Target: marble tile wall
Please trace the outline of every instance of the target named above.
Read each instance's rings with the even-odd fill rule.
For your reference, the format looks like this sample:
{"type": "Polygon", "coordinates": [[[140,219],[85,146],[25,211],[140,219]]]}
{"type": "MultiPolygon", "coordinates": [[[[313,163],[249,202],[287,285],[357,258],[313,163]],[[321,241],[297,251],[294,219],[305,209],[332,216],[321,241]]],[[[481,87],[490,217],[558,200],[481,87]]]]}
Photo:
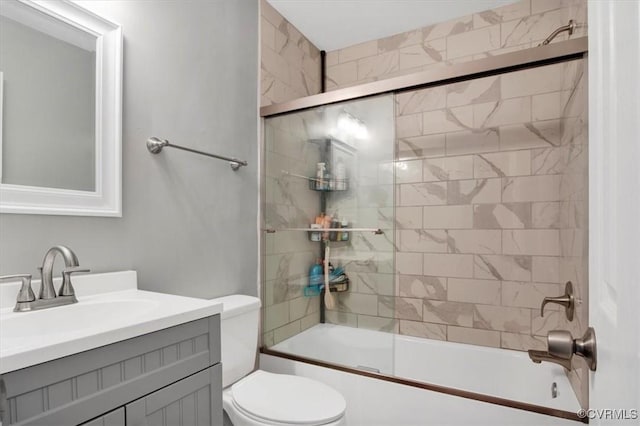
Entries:
{"type": "MultiPolygon", "coordinates": [[[[586,36],[587,0],[522,0],[513,4],[406,32],[333,51],[327,53],[327,67],[326,86],[328,91],[387,78],[419,72],[438,65],[456,63],[487,57],[535,46],[547,37],[552,31],[574,18],[578,26],[572,37],[586,36]]],[[[565,33],[558,36],[554,41],[567,40],[565,33]]]]}
{"type": "MultiPolygon", "coordinates": [[[[548,330],[565,329],[580,337],[588,325],[587,166],[587,124],[586,61],[573,61],[396,95],[396,293],[389,297],[378,296],[378,316],[398,319],[400,334],[516,350],[545,349],[548,330]],[[569,323],[560,308],[549,305],[544,318],[539,315],[543,297],[561,295],[568,280],[573,282],[579,303],[575,320],[569,323]],[[394,302],[396,310],[385,308],[394,302]]],[[[576,361],[576,368],[569,377],[583,405],[587,404],[587,372],[582,364],[576,361]]]]}
{"type": "Polygon", "coordinates": [[[265,0],[260,0],[261,16],[261,34],[260,38],[261,46],[261,106],[282,102],[314,94],[320,93],[320,52],[315,46],[265,0]]]}
{"type": "MultiPolygon", "coordinates": [[[[264,185],[263,206],[264,228],[282,229],[308,226],[318,213],[320,207],[318,195],[309,189],[306,180],[287,175],[283,171],[308,176],[314,172],[320,154],[318,148],[309,142],[311,129],[321,119],[316,110],[265,119],[264,185]]],[[[304,297],[303,289],[308,283],[308,270],[319,254],[318,244],[308,240],[306,232],[280,231],[264,235],[262,294],[263,312],[262,333],[263,345],[271,346],[318,323],[320,318],[318,297],[304,297]]]]}

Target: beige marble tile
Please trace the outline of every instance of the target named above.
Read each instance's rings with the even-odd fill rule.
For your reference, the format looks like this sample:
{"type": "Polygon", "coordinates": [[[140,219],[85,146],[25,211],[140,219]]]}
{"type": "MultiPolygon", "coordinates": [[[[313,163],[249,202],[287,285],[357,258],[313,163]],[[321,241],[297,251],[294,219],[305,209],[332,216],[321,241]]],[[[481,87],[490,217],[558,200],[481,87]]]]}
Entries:
{"type": "Polygon", "coordinates": [[[269,331],[262,334],[262,341],[261,343],[263,347],[270,347],[274,345],[275,344],[274,342],[273,331],[269,331]]]}
{"type": "Polygon", "coordinates": [[[356,328],[358,324],[357,319],[357,315],[352,313],[333,310],[325,310],[325,319],[326,323],[343,325],[356,328]]]}
{"type": "Polygon", "coordinates": [[[531,281],[531,256],[484,255],[474,255],[474,278],[485,279],[525,281],[531,281]]]}
{"type": "Polygon", "coordinates": [[[473,106],[464,106],[462,107],[449,108],[442,110],[436,110],[423,113],[423,125],[422,129],[424,135],[431,134],[446,133],[472,129],[473,127],[473,106]]]}
{"type": "Polygon", "coordinates": [[[488,51],[496,49],[500,47],[500,25],[493,25],[491,26],[450,36],[447,39],[447,59],[450,59],[467,56],[476,53],[488,51]]]}
{"type": "Polygon", "coordinates": [[[284,302],[269,306],[265,306],[265,315],[263,327],[264,331],[268,331],[273,330],[282,326],[289,322],[289,306],[288,302],[284,302]]]}
{"type": "Polygon", "coordinates": [[[260,39],[262,44],[270,48],[275,50],[275,35],[276,29],[269,21],[262,17],[261,24],[261,35],[260,39]]]}
{"type": "Polygon", "coordinates": [[[511,150],[517,150],[535,148],[547,148],[557,146],[561,144],[562,130],[565,125],[561,120],[547,120],[545,121],[539,121],[521,124],[503,126],[499,128],[500,135],[500,149],[504,151],[511,150]]]}
{"type": "Polygon", "coordinates": [[[502,252],[501,241],[501,230],[447,230],[446,244],[450,253],[464,253],[487,254],[499,254],[502,252]]]}
{"type": "Polygon", "coordinates": [[[415,114],[407,115],[400,116],[396,118],[396,137],[401,138],[405,138],[409,137],[418,136],[422,134],[423,127],[423,123],[422,116],[419,112],[415,114]]]}
{"type": "Polygon", "coordinates": [[[400,201],[400,206],[418,206],[439,205],[446,204],[447,200],[447,182],[432,182],[430,183],[402,184],[399,191],[400,201]]]}
{"type": "Polygon", "coordinates": [[[424,217],[422,222],[425,229],[467,229],[473,227],[473,214],[471,205],[456,205],[452,206],[431,206],[423,208],[424,217]]]}
{"type": "Polygon", "coordinates": [[[422,28],[422,35],[424,40],[431,40],[451,35],[453,35],[469,31],[473,28],[473,19],[471,14],[467,16],[461,17],[422,28]]]}
{"type": "Polygon", "coordinates": [[[422,253],[414,253],[396,252],[396,272],[400,274],[417,275],[422,275],[423,271],[422,253]]]}
{"type": "Polygon", "coordinates": [[[430,159],[425,159],[423,163],[423,182],[469,179],[473,177],[473,156],[456,156],[454,157],[446,157],[430,159]]]}
{"type": "Polygon", "coordinates": [[[531,175],[531,151],[527,150],[516,151],[495,153],[479,154],[474,157],[474,178],[480,178],[516,176],[531,175]]]}
{"type": "Polygon", "coordinates": [[[501,281],[488,280],[448,278],[447,299],[450,301],[486,304],[499,305],[501,301],[501,281]]]}
{"type": "Polygon", "coordinates": [[[422,299],[417,299],[400,297],[378,296],[378,316],[385,317],[403,319],[414,320],[418,321],[422,320],[422,299]]]}
{"type": "MultiPolygon", "coordinates": [[[[562,77],[563,73],[562,65],[555,64],[515,72],[507,73],[501,75],[501,94],[503,99],[533,95],[563,90],[565,84],[562,77]]],[[[518,25],[518,21],[503,24],[503,26],[511,26],[518,25]]],[[[559,26],[567,24],[564,22],[550,30],[547,35],[559,26]]]]}
{"type": "Polygon", "coordinates": [[[391,333],[399,333],[399,321],[393,318],[389,318],[374,316],[362,315],[358,315],[358,328],[380,331],[391,333]]]}
{"type": "Polygon", "coordinates": [[[406,115],[446,108],[446,104],[447,94],[445,86],[439,86],[437,87],[399,93],[395,95],[396,109],[396,115],[406,115]]]}
{"type": "Polygon", "coordinates": [[[421,28],[416,30],[409,31],[382,38],[377,40],[378,44],[378,52],[381,53],[397,50],[403,47],[419,44],[423,42],[423,37],[421,28]]]}
{"type": "Polygon", "coordinates": [[[500,77],[496,76],[476,79],[458,83],[452,84],[445,86],[447,93],[446,103],[448,107],[453,107],[481,103],[492,102],[496,102],[500,100],[500,77]]]}
{"type": "Polygon", "coordinates": [[[377,40],[370,41],[354,45],[339,50],[339,62],[343,63],[356,60],[363,58],[377,55],[378,51],[378,45],[377,40]]]}
{"type": "Polygon", "coordinates": [[[447,182],[447,204],[470,204],[499,203],[501,200],[501,195],[500,193],[501,183],[500,179],[472,179],[474,180],[450,181],[447,182]]]}
{"type": "Polygon", "coordinates": [[[424,300],[423,311],[423,321],[426,322],[441,324],[456,325],[471,327],[473,323],[473,315],[474,305],[465,303],[442,301],[438,301],[424,300]]]}
{"type": "Polygon", "coordinates": [[[424,256],[424,266],[423,268],[425,275],[445,277],[452,277],[469,278],[473,277],[474,262],[473,255],[467,254],[436,254],[426,253],[424,256]]]}
{"type": "Polygon", "coordinates": [[[501,347],[504,349],[527,351],[531,349],[536,350],[547,350],[547,344],[546,339],[538,336],[532,336],[528,334],[519,333],[501,332],[501,347]]]}
{"type": "Polygon", "coordinates": [[[352,284],[356,284],[352,289],[359,293],[370,294],[389,295],[393,295],[395,290],[395,282],[393,274],[388,274],[369,272],[359,272],[356,277],[351,276],[352,284]]]}
{"type": "Polygon", "coordinates": [[[282,24],[285,20],[280,13],[275,10],[266,0],[260,0],[260,12],[262,17],[264,18],[277,28],[282,24]]]}
{"type": "Polygon", "coordinates": [[[447,340],[446,335],[446,326],[441,324],[436,324],[418,321],[400,320],[400,325],[399,330],[400,334],[404,335],[439,340],[447,340]]]}
{"type": "Polygon", "coordinates": [[[351,62],[343,63],[331,66],[327,66],[326,72],[326,76],[327,82],[331,82],[337,86],[341,86],[355,82],[358,78],[357,73],[357,63],[354,61],[351,62]]]}
{"type": "Polygon", "coordinates": [[[397,184],[406,183],[423,182],[423,160],[406,160],[404,161],[397,161],[394,163],[395,175],[395,180],[397,184]]]}
{"type": "Polygon", "coordinates": [[[556,9],[569,7],[570,6],[581,3],[586,3],[586,0],[531,0],[531,13],[536,14],[556,9]]]}
{"type": "Polygon", "coordinates": [[[320,312],[318,311],[313,313],[312,313],[300,319],[300,325],[301,331],[303,331],[320,323],[320,312]]]}
{"type": "Polygon", "coordinates": [[[541,202],[537,203],[532,203],[532,220],[534,228],[552,228],[556,229],[569,227],[568,212],[569,214],[568,204],[564,202],[541,202]]]}
{"type": "Polygon", "coordinates": [[[517,202],[556,201],[560,200],[560,187],[561,177],[557,175],[542,175],[539,176],[503,178],[502,187],[502,200],[505,202],[517,202]]]}
{"type": "Polygon", "coordinates": [[[300,319],[315,312],[319,311],[319,301],[318,297],[299,297],[289,301],[289,321],[292,321],[300,319]]]}
{"type": "Polygon", "coordinates": [[[377,314],[377,295],[362,294],[347,292],[335,299],[337,304],[336,309],[343,312],[348,312],[356,314],[375,315],[377,314]]]}
{"type": "Polygon", "coordinates": [[[444,60],[446,53],[446,43],[444,38],[435,40],[427,41],[422,43],[405,47],[399,49],[399,69],[402,70],[411,69],[417,67],[439,63],[444,60]]]}
{"type": "Polygon", "coordinates": [[[290,323],[282,327],[278,328],[273,331],[274,340],[274,344],[279,343],[295,335],[300,333],[301,329],[301,325],[299,320],[290,323]]]}
{"type": "MultiPolygon", "coordinates": [[[[502,284],[502,305],[506,306],[526,308],[539,309],[544,297],[555,297],[563,294],[564,287],[562,287],[558,284],[542,283],[520,282],[504,281],[502,284]]],[[[560,309],[555,305],[547,305],[550,311],[560,309]]]]}
{"type": "Polygon", "coordinates": [[[339,56],[340,50],[333,50],[335,51],[330,51],[326,52],[325,60],[326,62],[326,66],[328,67],[333,66],[339,64],[339,56]]]}
{"type": "Polygon", "coordinates": [[[497,128],[480,130],[452,132],[446,134],[446,151],[447,155],[457,155],[481,153],[498,151],[500,148],[500,134],[497,128]]]}
{"type": "Polygon", "coordinates": [[[504,254],[519,255],[539,255],[558,256],[561,254],[560,231],[556,230],[538,229],[539,230],[506,230],[502,231],[502,248],[504,254]]]}
{"type": "Polygon", "coordinates": [[[540,317],[540,310],[531,310],[531,335],[546,337],[551,330],[571,330],[571,325],[566,316],[564,310],[560,311],[552,311],[554,310],[545,311],[544,317],[540,317]]]}
{"type": "Polygon", "coordinates": [[[531,329],[531,310],[522,308],[517,308],[486,305],[478,305],[475,305],[473,326],[476,328],[521,333],[530,333],[531,329]]]}
{"type": "Polygon", "coordinates": [[[562,118],[563,106],[564,92],[557,91],[539,95],[532,96],[532,120],[536,121],[562,118]]]}
{"type": "Polygon", "coordinates": [[[493,347],[500,347],[500,333],[496,331],[483,330],[471,328],[451,326],[447,326],[447,333],[448,341],[454,342],[471,344],[475,345],[493,347]]]}
{"type": "Polygon", "coordinates": [[[397,206],[395,210],[395,221],[397,229],[421,229],[422,227],[423,207],[401,207],[397,206]]]}
{"type": "Polygon", "coordinates": [[[374,56],[364,58],[357,61],[358,71],[358,80],[363,80],[369,78],[379,78],[387,74],[397,71],[399,68],[399,51],[393,51],[391,52],[385,53],[374,56]]]}
{"type": "Polygon", "coordinates": [[[473,124],[475,128],[490,128],[500,126],[522,123],[526,123],[531,121],[531,97],[519,97],[499,101],[477,104],[473,106],[474,119],[473,124]]]}
{"type": "Polygon", "coordinates": [[[532,279],[537,282],[554,283],[561,283],[560,274],[560,260],[558,257],[548,256],[532,256],[532,279]]]}
{"type": "Polygon", "coordinates": [[[288,63],[284,58],[273,50],[263,45],[261,52],[261,67],[267,72],[272,75],[280,81],[286,84],[290,81],[290,72],[288,63]]]}
{"type": "Polygon", "coordinates": [[[435,300],[446,300],[447,290],[447,278],[418,275],[398,275],[398,295],[402,297],[430,299],[435,300]]]}
{"type": "Polygon", "coordinates": [[[422,158],[442,156],[445,155],[445,150],[446,138],[444,134],[432,135],[400,138],[396,140],[396,160],[406,160],[416,158],[422,158]]]}
{"type": "Polygon", "coordinates": [[[475,205],[473,213],[473,227],[481,229],[511,229],[530,228],[532,223],[531,214],[531,207],[530,203],[509,203],[505,204],[493,204],[475,205]]]}
{"type": "Polygon", "coordinates": [[[411,230],[402,230],[398,231],[399,237],[399,250],[405,252],[443,253],[447,253],[448,242],[447,235],[444,230],[434,230],[415,229],[411,230]]]}
{"type": "MultiPolygon", "coordinates": [[[[542,41],[557,28],[566,24],[570,17],[567,8],[551,10],[542,14],[528,16],[518,20],[511,21],[501,24],[501,44],[503,47],[522,44],[522,43],[542,41]]],[[[566,34],[560,34],[554,41],[566,40],[566,34]]]]}

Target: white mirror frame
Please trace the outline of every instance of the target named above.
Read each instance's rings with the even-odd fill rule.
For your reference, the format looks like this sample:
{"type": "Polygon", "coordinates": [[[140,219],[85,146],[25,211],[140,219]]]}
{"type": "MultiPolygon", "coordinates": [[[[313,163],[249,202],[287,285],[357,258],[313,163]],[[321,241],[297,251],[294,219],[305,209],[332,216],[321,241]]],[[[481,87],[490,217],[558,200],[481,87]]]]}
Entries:
{"type": "MultiPolygon", "coordinates": [[[[122,32],[121,26],[105,19],[69,1],[15,0],[17,6],[27,6],[75,27],[96,37],[96,139],[95,191],[84,191],[5,184],[0,183],[0,213],[62,215],[122,217],[122,179],[121,156],[122,112],[122,32]]],[[[3,4],[3,8],[9,7],[8,2],[3,4]]]]}

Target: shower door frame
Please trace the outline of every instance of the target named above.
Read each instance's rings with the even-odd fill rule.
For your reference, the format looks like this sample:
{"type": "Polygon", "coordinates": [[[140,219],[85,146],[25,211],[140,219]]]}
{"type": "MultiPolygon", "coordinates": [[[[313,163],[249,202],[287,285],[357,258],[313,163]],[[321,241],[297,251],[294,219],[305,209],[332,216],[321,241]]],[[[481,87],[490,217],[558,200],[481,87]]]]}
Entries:
{"type": "MultiPolygon", "coordinates": [[[[385,94],[394,94],[406,91],[438,86],[559,63],[577,59],[585,59],[588,53],[588,36],[530,48],[514,52],[457,64],[437,66],[430,70],[418,73],[387,79],[305,97],[281,103],[260,107],[260,117],[263,119],[289,113],[346,101],[357,100],[385,94]]],[[[268,348],[261,345],[260,353],[359,375],[489,403],[586,423],[588,419],[579,417],[577,413],[464,390],[366,371],[290,354],[268,348]]],[[[266,231],[270,231],[261,227],[261,241],[266,231]]]]}

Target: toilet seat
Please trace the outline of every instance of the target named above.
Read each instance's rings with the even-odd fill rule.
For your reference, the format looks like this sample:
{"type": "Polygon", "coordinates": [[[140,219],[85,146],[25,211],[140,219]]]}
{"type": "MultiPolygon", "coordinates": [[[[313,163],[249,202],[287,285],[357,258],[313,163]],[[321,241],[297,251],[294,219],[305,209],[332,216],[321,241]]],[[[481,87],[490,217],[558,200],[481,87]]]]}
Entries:
{"type": "Polygon", "coordinates": [[[316,426],[330,424],[343,417],[346,409],[346,401],[340,393],[325,384],[303,377],[280,374],[276,374],[258,370],[238,382],[231,387],[231,394],[233,407],[244,415],[259,423],[275,425],[299,425],[316,426]]]}

